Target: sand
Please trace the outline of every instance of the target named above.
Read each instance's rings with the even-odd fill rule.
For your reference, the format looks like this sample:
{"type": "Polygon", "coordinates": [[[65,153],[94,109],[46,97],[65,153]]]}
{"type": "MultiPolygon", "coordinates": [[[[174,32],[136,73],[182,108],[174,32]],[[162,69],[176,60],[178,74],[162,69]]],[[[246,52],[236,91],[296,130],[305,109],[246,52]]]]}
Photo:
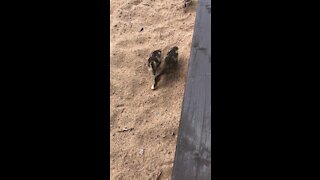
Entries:
{"type": "Polygon", "coordinates": [[[111,180],[136,180],[171,179],[177,137],[186,78],[195,19],[196,9],[196,2],[184,12],[183,0],[179,1],[161,0],[111,0],[110,5],[110,82],[110,177],[111,180]],[[150,53],[157,49],[161,49],[164,54],[173,46],[179,46],[179,65],[174,71],[162,77],[155,91],[151,90],[151,75],[146,66],[147,58],[150,53]],[[129,129],[127,131],[119,132],[125,128],[129,129]]]}

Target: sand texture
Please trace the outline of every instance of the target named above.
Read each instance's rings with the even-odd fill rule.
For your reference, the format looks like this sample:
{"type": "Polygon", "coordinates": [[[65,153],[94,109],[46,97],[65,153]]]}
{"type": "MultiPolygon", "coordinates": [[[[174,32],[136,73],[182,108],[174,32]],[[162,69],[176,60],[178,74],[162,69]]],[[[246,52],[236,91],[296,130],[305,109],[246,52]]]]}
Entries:
{"type": "Polygon", "coordinates": [[[160,180],[171,179],[174,156],[184,90],[195,20],[197,1],[185,11],[183,7],[183,1],[155,0],[111,0],[110,7],[110,96],[110,180],[160,180]],[[156,90],[151,90],[151,75],[145,66],[149,54],[156,49],[161,49],[164,55],[173,46],[179,46],[179,63],[177,68],[172,72],[161,77],[156,90]]]}

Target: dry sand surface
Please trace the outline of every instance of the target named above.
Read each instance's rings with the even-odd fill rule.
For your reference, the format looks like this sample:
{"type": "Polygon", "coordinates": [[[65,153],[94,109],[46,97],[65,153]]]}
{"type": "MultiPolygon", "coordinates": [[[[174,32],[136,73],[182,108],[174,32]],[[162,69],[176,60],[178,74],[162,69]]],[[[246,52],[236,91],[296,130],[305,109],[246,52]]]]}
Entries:
{"type": "Polygon", "coordinates": [[[110,5],[110,46],[111,50],[110,61],[110,113],[110,180],[142,180],[171,179],[174,156],[184,90],[193,32],[194,27],[197,1],[185,12],[183,6],[183,0],[174,1],[170,0],[111,0],[110,5]],[[179,46],[179,64],[177,69],[169,74],[162,77],[155,91],[151,90],[151,75],[145,65],[148,55],[153,51],[160,48],[164,54],[173,46],[179,46]],[[123,128],[132,129],[124,132],[120,132],[123,128]]]}

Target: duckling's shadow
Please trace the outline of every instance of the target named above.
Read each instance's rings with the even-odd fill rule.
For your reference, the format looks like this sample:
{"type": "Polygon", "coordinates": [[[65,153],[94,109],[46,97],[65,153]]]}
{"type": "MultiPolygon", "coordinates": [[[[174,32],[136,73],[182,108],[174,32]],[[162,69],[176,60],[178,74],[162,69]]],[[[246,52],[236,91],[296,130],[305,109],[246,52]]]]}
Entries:
{"type": "Polygon", "coordinates": [[[157,83],[157,88],[161,88],[170,87],[174,86],[174,83],[178,81],[180,79],[181,75],[182,66],[181,61],[185,61],[185,59],[179,59],[177,64],[176,64],[165,71],[165,73],[156,79],[157,83]]]}

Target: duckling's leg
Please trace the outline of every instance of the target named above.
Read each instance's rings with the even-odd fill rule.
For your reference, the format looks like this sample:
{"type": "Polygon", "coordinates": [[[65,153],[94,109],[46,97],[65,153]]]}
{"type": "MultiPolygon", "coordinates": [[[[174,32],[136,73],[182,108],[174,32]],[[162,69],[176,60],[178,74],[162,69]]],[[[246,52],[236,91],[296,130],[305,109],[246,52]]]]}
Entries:
{"type": "Polygon", "coordinates": [[[154,76],[151,88],[153,90],[155,90],[156,82],[155,78],[154,76]]]}
{"type": "Polygon", "coordinates": [[[155,88],[157,84],[160,80],[160,75],[161,75],[163,74],[159,74],[155,75],[153,79],[153,83],[151,89],[153,90],[157,89],[155,88]]]}

